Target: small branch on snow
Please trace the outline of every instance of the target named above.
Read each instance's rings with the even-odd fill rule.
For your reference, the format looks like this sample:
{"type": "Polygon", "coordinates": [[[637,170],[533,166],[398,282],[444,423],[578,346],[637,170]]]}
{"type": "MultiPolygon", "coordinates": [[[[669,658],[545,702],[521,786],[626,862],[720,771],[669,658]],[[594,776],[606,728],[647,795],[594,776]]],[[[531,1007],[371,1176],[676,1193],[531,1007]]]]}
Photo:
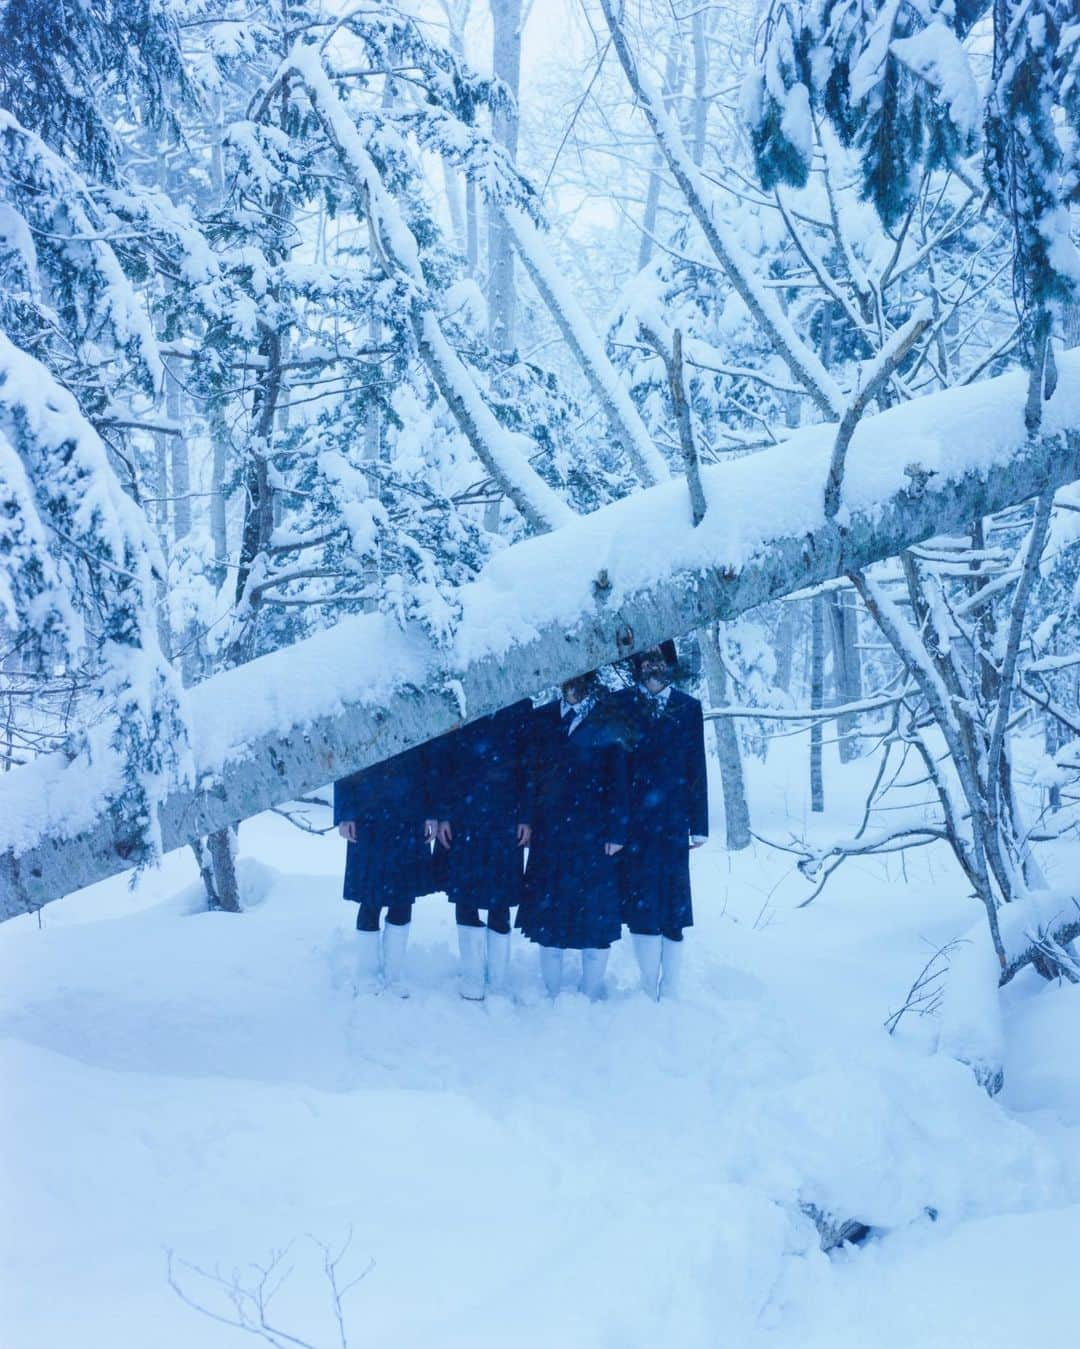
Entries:
{"type": "Polygon", "coordinates": [[[957,938],[936,949],[913,982],[901,1007],[890,1015],[883,1024],[889,1035],[894,1034],[900,1021],[906,1012],[915,1011],[920,1015],[932,1015],[940,1008],[943,993],[940,982],[949,969],[948,954],[965,939],[957,938]]]}

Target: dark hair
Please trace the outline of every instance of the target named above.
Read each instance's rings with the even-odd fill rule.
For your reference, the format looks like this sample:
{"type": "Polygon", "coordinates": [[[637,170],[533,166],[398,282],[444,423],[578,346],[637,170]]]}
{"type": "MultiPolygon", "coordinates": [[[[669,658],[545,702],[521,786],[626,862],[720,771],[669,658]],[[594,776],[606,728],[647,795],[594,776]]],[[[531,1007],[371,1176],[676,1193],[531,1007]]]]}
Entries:
{"type": "MultiPolygon", "coordinates": [[[[675,641],[671,639],[665,639],[648,650],[658,649],[668,667],[674,669],[678,664],[678,656],[675,641]]],[[[644,651],[635,654],[632,658],[632,662],[635,672],[639,671],[643,658],[648,652],[644,651]]]]}
{"type": "Polygon", "coordinates": [[[569,685],[577,685],[583,688],[586,694],[595,692],[603,687],[598,671],[594,669],[577,676],[571,677],[562,681],[560,685],[560,689],[564,688],[569,685]]]}

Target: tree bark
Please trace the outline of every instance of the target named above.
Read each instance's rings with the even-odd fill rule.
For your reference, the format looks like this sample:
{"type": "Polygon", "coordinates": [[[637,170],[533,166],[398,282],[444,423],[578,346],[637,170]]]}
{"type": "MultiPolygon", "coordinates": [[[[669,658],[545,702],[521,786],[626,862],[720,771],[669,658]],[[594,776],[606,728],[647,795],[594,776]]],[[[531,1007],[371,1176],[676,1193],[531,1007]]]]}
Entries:
{"type": "MultiPolygon", "coordinates": [[[[831,590],[827,595],[830,642],[833,664],[834,693],[837,702],[842,705],[858,702],[862,696],[861,658],[858,643],[858,610],[853,590],[831,590]]],[[[836,719],[840,762],[849,762],[859,756],[858,717],[849,713],[836,719]]]]}
{"type": "Polygon", "coordinates": [[[693,97],[691,127],[691,149],[693,161],[697,168],[702,168],[706,139],[708,104],[706,95],[709,67],[706,31],[707,8],[700,5],[694,9],[691,18],[691,26],[693,57],[693,97]]]}
{"type": "MultiPolygon", "coordinates": [[[[488,278],[489,340],[496,350],[506,352],[514,351],[516,336],[516,302],[512,238],[502,214],[497,206],[488,206],[488,278]]],[[[493,29],[493,72],[506,85],[513,99],[513,106],[493,114],[493,132],[495,139],[505,147],[512,162],[517,162],[518,122],[517,102],[520,82],[522,0],[490,0],[493,29]]]]}
{"type": "MultiPolygon", "coordinates": [[[[653,149],[647,185],[637,266],[639,272],[648,265],[652,255],[657,227],[658,212],[663,183],[663,156],[658,146],[653,149]]],[[[679,71],[678,33],[674,30],[670,37],[666,61],[663,90],[667,99],[674,93],[679,71]]]]}
{"type": "MultiPolygon", "coordinates": [[[[726,847],[730,852],[747,848],[751,842],[750,821],[740,747],[734,718],[718,717],[712,720],[717,749],[724,806],[726,847]]],[[[717,709],[728,705],[728,681],[716,625],[709,625],[698,634],[703,660],[710,708],[717,709]]]]}
{"type": "MultiPolygon", "coordinates": [[[[824,704],[824,637],[825,595],[819,592],[811,601],[810,709],[814,711],[820,710],[824,704]]],[[[816,719],[811,723],[810,742],[810,768],[811,812],[818,813],[824,812],[824,793],[822,756],[823,720],[816,719]]]]}
{"type": "Polygon", "coordinates": [[[781,606],[775,641],[776,661],[776,670],[774,685],[785,693],[790,693],[795,639],[796,606],[789,603],[781,606]]]}

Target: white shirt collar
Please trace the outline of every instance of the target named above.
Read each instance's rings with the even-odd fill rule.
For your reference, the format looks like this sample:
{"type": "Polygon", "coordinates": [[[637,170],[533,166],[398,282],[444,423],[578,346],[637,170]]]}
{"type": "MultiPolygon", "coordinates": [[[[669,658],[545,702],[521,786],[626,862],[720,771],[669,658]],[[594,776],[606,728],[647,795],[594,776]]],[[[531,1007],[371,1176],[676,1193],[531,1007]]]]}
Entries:
{"type": "Polygon", "coordinates": [[[642,682],[638,687],[645,697],[665,708],[670,698],[672,688],[671,684],[666,685],[658,692],[654,694],[647,689],[642,682]]]}
{"type": "Polygon", "coordinates": [[[587,697],[576,704],[569,704],[560,694],[560,720],[562,724],[566,724],[566,717],[570,714],[570,720],[567,733],[571,734],[591,711],[594,701],[591,697],[587,697]]]}

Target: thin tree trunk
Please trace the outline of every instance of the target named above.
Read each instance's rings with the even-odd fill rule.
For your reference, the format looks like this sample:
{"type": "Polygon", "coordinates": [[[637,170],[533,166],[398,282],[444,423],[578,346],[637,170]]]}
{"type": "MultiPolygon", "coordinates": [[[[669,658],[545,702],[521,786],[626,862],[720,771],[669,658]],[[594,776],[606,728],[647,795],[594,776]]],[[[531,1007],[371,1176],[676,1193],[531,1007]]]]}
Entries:
{"type": "MultiPolygon", "coordinates": [[[[724,807],[726,848],[730,851],[742,850],[751,843],[750,821],[740,747],[734,717],[718,717],[712,719],[719,763],[724,807]]],[[[717,710],[728,705],[728,679],[719,644],[717,625],[709,625],[698,633],[702,654],[710,707],[717,710]]]]}
{"type": "MultiPolygon", "coordinates": [[[[825,595],[819,592],[811,601],[810,708],[818,711],[824,706],[824,676],[825,654],[824,632],[825,614],[825,595]]],[[[824,812],[824,796],[822,755],[823,723],[819,717],[812,722],[810,737],[810,766],[811,810],[815,813],[824,812]]]]}
{"type": "MultiPolygon", "coordinates": [[[[858,613],[853,592],[845,589],[831,591],[827,594],[830,638],[833,661],[833,683],[836,702],[842,705],[857,702],[862,695],[861,660],[857,642],[858,624],[858,613]]],[[[857,714],[849,714],[837,718],[837,729],[840,760],[846,763],[858,757],[859,747],[857,714]]]]}
{"type": "Polygon", "coordinates": [[[467,236],[460,177],[457,172],[445,159],[443,165],[444,188],[446,193],[455,241],[459,252],[464,256],[467,250],[467,236]]]}
{"type": "MultiPolygon", "coordinates": [[[[653,240],[656,234],[658,212],[663,180],[662,176],[663,160],[662,151],[657,147],[653,150],[646,192],[642,232],[636,270],[641,271],[650,261],[654,247],[653,240]]],[[[664,92],[669,96],[674,90],[679,68],[678,53],[678,33],[673,31],[669,42],[664,79],[664,92]]]]}
{"type": "MultiPolygon", "coordinates": [[[[169,437],[173,535],[174,545],[181,545],[190,535],[192,527],[191,487],[189,445],[183,421],[184,410],[182,388],[167,366],[165,373],[166,416],[180,430],[180,434],[169,437]]],[[[201,667],[199,633],[190,622],[179,635],[181,679],[185,686],[192,684],[198,676],[201,667]]]]}
{"type": "Polygon", "coordinates": [[[709,66],[706,36],[706,7],[698,5],[692,14],[691,25],[693,53],[694,89],[692,111],[691,146],[693,162],[699,169],[703,164],[706,136],[708,105],[706,94],[709,66]]]}
{"type": "Polygon", "coordinates": [[[476,277],[480,266],[478,197],[475,181],[471,178],[466,181],[465,192],[466,222],[466,254],[470,276],[476,277]]]}
{"type": "Polygon", "coordinates": [[[794,652],[796,607],[791,603],[780,604],[780,616],[775,639],[776,667],[774,686],[786,693],[790,693],[794,652]]]}
{"type": "MultiPolygon", "coordinates": [[[[515,346],[516,299],[514,281],[514,254],[511,234],[497,206],[488,206],[488,270],[489,340],[498,351],[511,352],[515,346]]],[[[493,117],[494,138],[505,147],[512,162],[517,162],[518,117],[516,105],[520,80],[522,0],[490,0],[493,28],[493,71],[508,87],[514,100],[513,108],[496,112],[493,117]]]]}

